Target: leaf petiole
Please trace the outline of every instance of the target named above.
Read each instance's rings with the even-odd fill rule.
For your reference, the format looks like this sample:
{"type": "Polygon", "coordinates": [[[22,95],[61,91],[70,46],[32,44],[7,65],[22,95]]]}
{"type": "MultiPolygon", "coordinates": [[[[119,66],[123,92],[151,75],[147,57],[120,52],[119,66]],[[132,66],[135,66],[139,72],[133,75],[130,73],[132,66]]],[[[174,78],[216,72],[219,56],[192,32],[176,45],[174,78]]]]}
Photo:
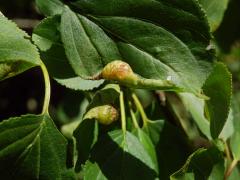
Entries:
{"type": "Polygon", "coordinates": [[[228,178],[231,174],[234,169],[237,165],[238,164],[238,160],[236,159],[234,159],[229,166],[226,171],[224,176],[224,180],[227,180],[228,178]]]}
{"type": "Polygon", "coordinates": [[[49,75],[46,67],[44,63],[42,62],[40,66],[44,77],[45,89],[45,94],[44,101],[43,105],[42,114],[48,114],[48,110],[50,101],[51,88],[49,75]]]}
{"type": "Polygon", "coordinates": [[[120,98],[119,96],[120,100],[120,104],[121,116],[122,129],[124,134],[126,133],[126,120],[125,111],[124,98],[123,93],[124,92],[120,91],[120,98]]]}
{"type": "Polygon", "coordinates": [[[136,95],[136,94],[133,93],[132,96],[134,102],[141,115],[143,122],[143,126],[147,126],[148,120],[147,116],[138,98],[136,95]]]}
{"type": "Polygon", "coordinates": [[[140,87],[148,89],[149,89],[153,88],[151,89],[164,90],[175,90],[179,89],[180,92],[181,89],[176,87],[170,80],[163,80],[147,79],[139,77],[137,80],[137,86],[140,87]]]}
{"type": "Polygon", "coordinates": [[[132,119],[134,127],[137,129],[139,128],[139,126],[135,115],[133,110],[131,106],[132,106],[131,102],[129,102],[130,110],[131,119],[132,119]]]}

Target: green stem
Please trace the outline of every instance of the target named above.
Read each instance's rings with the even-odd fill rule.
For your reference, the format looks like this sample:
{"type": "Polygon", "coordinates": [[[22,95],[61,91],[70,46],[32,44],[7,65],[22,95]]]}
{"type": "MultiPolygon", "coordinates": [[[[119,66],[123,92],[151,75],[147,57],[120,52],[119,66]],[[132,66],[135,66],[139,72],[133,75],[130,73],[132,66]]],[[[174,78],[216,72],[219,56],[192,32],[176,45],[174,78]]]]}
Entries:
{"type": "Polygon", "coordinates": [[[139,128],[139,126],[134,112],[132,108],[132,104],[131,101],[128,101],[129,109],[130,107],[130,112],[134,127],[137,129],[139,128]]]}
{"type": "Polygon", "coordinates": [[[148,79],[142,78],[138,78],[137,81],[137,86],[143,88],[149,89],[164,90],[179,90],[180,92],[180,89],[175,86],[174,85],[171,81],[165,80],[166,81],[162,80],[148,79]]]}
{"type": "Polygon", "coordinates": [[[225,150],[226,156],[229,161],[233,160],[232,159],[229,147],[228,143],[225,141],[224,140],[225,150]]]}
{"type": "Polygon", "coordinates": [[[126,132],[126,120],[125,111],[124,98],[122,90],[120,93],[120,103],[121,117],[122,128],[124,135],[126,132]]]}
{"type": "Polygon", "coordinates": [[[134,113],[134,112],[131,107],[131,103],[129,101],[130,111],[131,116],[133,123],[134,127],[138,129],[139,127],[136,117],[134,113]]]}
{"type": "Polygon", "coordinates": [[[44,101],[43,105],[42,114],[48,114],[48,110],[50,101],[51,88],[50,84],[50,80],[48,72],[46,66],[45,67],[44,63],[41,63],[40,67],[41,67],[44,78],[45,86],[45,94],[44,101]]]}
{"type": "Polygon", "coordinates": [[[143,122],[143,126],[147,126],[148,119],[144,110],[137,96],[133,93],[132,96],[133,99],[135,104],[141,115],[143,122]]]}

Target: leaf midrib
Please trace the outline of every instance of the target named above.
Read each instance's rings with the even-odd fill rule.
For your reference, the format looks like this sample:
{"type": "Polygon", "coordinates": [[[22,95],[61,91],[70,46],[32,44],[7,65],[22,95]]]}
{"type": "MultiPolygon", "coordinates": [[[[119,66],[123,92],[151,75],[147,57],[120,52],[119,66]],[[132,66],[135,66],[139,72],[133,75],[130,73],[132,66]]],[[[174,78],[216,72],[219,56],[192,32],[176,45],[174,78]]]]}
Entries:
{"type": "MultiPolygon", "coordinates": [[[[169,5],[169,3],[165,2],[160,2],[156,0],[151,0],[152,2],[156,2],[158,4],[167,8],[171,8],[175,10],[176,11],[185,13],[187,15],[191,16],[195,18],[201,23],[201,19],[202,21],[204,18],[203,14],[203,10],[201,9],[198,10],[198,12],[202,12],[202,14],[200,14],[198,13],[199,17],[196,15],[188,11],[181,9],[177,8],[174,6],[169,5]]],[[[146,18],[142,18],[134,16],[117,16],[119,17],[123,17],[132,18],[145,21],[151,23],[160,27],[163,27],[160,23],[157,22],[146,18]]],[[[205,35],[199,31],[197,31],[193,28],[187,27],[184,28],[186,29],[196,33],[206,41],[210,38],[206,37],[209,35],[210,36],[209,34],[205,35]]],[[[98,15],[93,13],[94,14],[89,13],[91,14],[87,14],[87,16],[98,16],[98,15]]],[[[113,15],[107,16],[109,15],[100,15],[102,17],[114,17],[113,15]]],[[[199,7],[199,2],[196,2],[195,0],[194,5],[198,4],[199,7]]],[[[170,28],[164,27],[166,29],[168,29],[170,28]]],[[[208,26],[209,28],[209,25],[208,26]]]]}
{"type": "MultiPolygon", "coordinates": [[[[84,25],[84,24],[79,17],[78,18],[81,25],[82,26],[87,38],[88,38],[90,43],[91,43],[98,54],[100,56],[101,60],[100,60],[102,64],[103,67],[104,65],[103,60],[103,56],[100,51],[91,38],[90,39],[89,33],[84,25]]],[[[78,16],[80,15],[76,15],[78,16]]],[[[86,18],[85,16],[84,18],[86,18]]]]}
{"type": "MultiPolygon", "coordinates": [[[[58,171],[58,175],[60,175],[61,170],[59,164],[61,164],[58,157],[57,158],[57,153],[55,153],[55,150],[53,149],[55,149],[53,145],[53,143],[49,143],[50,148],[48,149],[51,149],[52,153],[55,157],[55,159],[57,162],[55,168],[57,165],[58,171]]],[[[49,133],[49,129],[47,128],[45,128],[47,132],[46,134],[49,138],[50,140],[52,137],[48,135],[52,133],[49,133]]],[[[61,177],[56,177],[56,179],[60,178],[61,177]]],[[[57,131],[58,131],[58,129],[54,129],[57,131]]],[[[51,121],[49,118],[48,121],[51,121]]],[[[41,148],[41,144],[40,142],[40,146],[41,148]]],[[[46,126],[46,121],[45,124],[46,126]]],[[[49,122],[52,123],[54,122],[49,122]]]]}
{"type": "MultiPolygon", "coordinates": [[[[151,57],[158,62],[159,62],[165,66],[166,66],[172,70],[172,72],[174,72],[180,79],[184,81],[184,83],[185,87],[188,83],[186,78],[183,78],[181,74],[179,74],[177,70],[170,65],[169,64],[165,64],[159,59],[153,56],[153,55],[139,47],[135,44],[134,43],[129,41],[122,37],[121,37],[110,30],[102,25],[101,23],[97,24],[99,26],[103,29],[119,39],[128,44],[134,47],[138,50],[151,57]]],[[[196,65],[200,66],[199,65],[197,61],[191,51],[187,45],[182,42],[179,38],[174,35],[175,34],[169,33],[171,34],[179,41],[180,41],[181,44],[187,48],[189,52],[192,56],[192,57],[195,61],[196,65]]],[[[124,16],[101,16],[104,17],[110,18],[113,17],[121,17],[121,18],[124,16]]],[[[97,17],[92,16],[94,20],[97,17]]],[[[187,88],[190,88],[191,90],[191,85],[187,88]]],[[[137,19],[135,18],[129,18],[132,19],[137,19]]],[[[161,26],[158,27],[162,28],[161,26]]],[[[128,18],[130,17],[125,17],[128,18]]],[[[121,54],[121,51],[120,52],[121,54]]],[[[155,68],[155,65],[154,66],[155,68]]]]}
{"type": "MultiPolygon", "coordinates": [[[[45,124],[46,126],[45,118],[44,120],[45,116],[46,115],[42,116],[42,119],[40,123],[36,121],[38,123],[32,123],[35,124],[39,123],[39,127],[37,128],[33,131],[24,137],[10,144],[3,149],[1,151],[7,148],[17,142],[20,141],[29,136],[31,136],[32,133],[33,135],[35,131],[39,131],[38,132],[30,144],[24,148],[22,152],[18,157],[14,163],[15,165],[20,162],[22,155],[23,157],[25,153],[27,155],[23,158],[25,159],[26,158],[28,154],[27,154],[33,147],[38,138],[40,138],[40,135],[44,126],[45,124]]],[[[38,176],[39,178],[40,170],[40,161],[36,162],[38,163],[37,167],[39,168],[38,171],[38,176]]],[[[15,173],[16,169],[12,172],[12,176],[15,173]]],[[[39,154],[39,160],[40,158],[40,152],[39,154]]],[[[23,127],[25,126],[21,126],[21,128],[23,127]]],[[[38,147],[41,148],[41,146],[38,147]]]]}

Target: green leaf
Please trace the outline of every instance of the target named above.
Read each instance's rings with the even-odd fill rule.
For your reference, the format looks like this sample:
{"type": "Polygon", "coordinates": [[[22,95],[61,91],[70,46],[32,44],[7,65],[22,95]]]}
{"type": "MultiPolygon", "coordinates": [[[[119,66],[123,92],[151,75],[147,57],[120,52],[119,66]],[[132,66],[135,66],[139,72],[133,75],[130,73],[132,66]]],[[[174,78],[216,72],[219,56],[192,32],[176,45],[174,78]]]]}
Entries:
{"type": "Polygon", "coordinates": [[[208,179],[209,180],[224,179],[224,174],[225,170],[224,161],[220,161],[220,162],[213,166],[212,172],[211,173],[208,179]]]}
{"type": "Polygon", "coordinates": [[[230,111],[228,117],[222,130],[219,136],[219,138],[225,141],[226,141],[233,135],[234,131],[234,123],[232,110],[230,108],[230,111]]]}
{"type": "MultiPolygon", "coordinates": [[[[205,118],[204,106],[205,104],[203,99],[198,98],[192,94],[188,93],[179,93],[178,95],[182,100],[186,109],[190,112],[193,118],[193,119],[203,134],[210,140],[212,139],[210,132],[210,124],[206,117],[205,118]]],[[[227,119],[225,124],[219,136],[221,138],[225,140],[227,140],[233,133],[233,120],[231,110],[230,112],[227,119]]]]}
{"type": "Polygon", "coordinates": [[[233,111],[233,116],[234,132],[230,140],[230,145],[231,149],[234,159],[240,160],[240,120],[239,122],[240,116],[240,94],[238,93],[236,94],[234,94],[233,99],[232,107],[233,111]]]}
{"type": "MultiPolygon", "coordinates": [[[[204,93],[210,97],[210,100],[206,101],[207,107],[210,103],[212,105],[210,106],[215,108],[215,111],[209,116],[213,118],[212,123],[216,123],[220,126],[218,132],[221,138],[226,139],[232,134],[232,123],[231,116],[229,113],[229,108],[231,96],[231,76],[223,64],[217,63],[215,68],[223,68],[218,71],[215,69],[214,68],[213,73],[209,78],[203,88],[204,89],[204,93]],[[214,74],[219,77],[218,81],[214,80],[214,74]],[[226,91],[224,91],[224,86],[221,84],[225,84],[226,91]],[[222,118],[215,117],[219,115],[222,118]],[[221,110],[225,108],[224,112],[221,110]],[[222,71],[221,74],[219,71],[222,71]],[[209,92],[206,91],[209,90],[209,92]]],[[[212,138],[210,134],[210,124],[207,118],[210,117],[205,117],[204,106],[205,104],[203,100],[189,93],[179,93],[179,96],[182,100],[186,109],[190,112],[194,120],[203,134],[209,139],[211,140],[212,138]]],[[[213,129],[213,124],[211,126],[213,129]]]]}
{"type": "Polygon", "coordinates": [[[93,119],[86,119],[82,121],[74,132],[74,136],[76,139],[76,145],[78,152],[78,157],[77,162],[75,167],[76,171],[79,171],[81,169],[81,165],[89,158],[90,152],[94,144],[96,143],[98,135],[98,122],[93,119]]]}
{"type": "Polygon", "coordinates": [[[101,170],[98,165],[97,163],[93,163],[89,161],[87,161],[84,167],[84,179],[87,180],[93,180],[91,179],[98,180],[107,180],[107,179],[101,171],[101,170]]]}
{"type": "Polygon", "coordinates": [[[140,89],[135,89],[134,92],[138,97],[143,107],[146,108],[152,104],[153,102],[154,100],[155,102],[154,93],[152,91],[140,89]]]}
{"type": "MultiPolygon", "coordinates": [[[[196,125],[192,122],[191,114],[188,111],[184,104],[181,100],[176,94],[172,93],[167,93],[167,103],[171,112],[173,113],[174,118],[177,122],[182,128],[186,134],[190,141],[193,140],[199,136],[199,132],[196,125]]],[[[188,94],[192,95],[191,93],[186,93],[184,94],[188,94]]],[[[210,129],[209,127],[209,131],[210,133],[210,129]]]]}
{"type": "Polygon", "coordinates": [[[62,0],[36,0],[36,4],[38,8],[44,15],[49,16],[57,14],[61,14],[64,8],[64,4],[60,1],[62,0]]]}
{"type": "Polygon", "coordinates": [[[211,138],[210,129],[210,124],[206,117],[205,118],[204,107],[204,100],[201,99],[189,93],[180,93],[178,94],[181,99],[182,100],[185,107],[191,114],[194,120],[198,127],[205,136],[210,140],[213,138],[211,138]]]}
{"type": "Polygon", "coordinates": [[[204,94],[211,98],[209,99],[211,100],[206,101],[206,112],[209,117],[210,121],[210,127],[211,135],[213,138],[217,138],[221,132],[224,126],[229,114],[231,101],[232,91],[232,78],[230,73],[225,65],[221,63],[216,63],[212,72],[206,81],[203,87],[204,94]]]}
{"type": "Polygon", "coordinates": [[[68,88],[75,90],[80,90],[84,91],[91,90],[95,88],[97,88],[104,83],[104,80],[85,80],[79,77],[72,77],[74,78],[62,79],[56,79],[58,78],[54,79],[60,84],[67,87],[68,88]]]}
{"type": "Polygon", "coordinates": [[[228,178],[228,180],[235,180],[239,178],[240,177],[240,173],[239,166],[236,166],[233,170],[231,174],[228,178]]]}
{"type": "Polygon", "coordinates": [[[202,149],[204,148],[199,149],[192,154],[188,159],[182,168],[180,169],[172,175],[171,175],[170,179],[174,180],[183,179],[188,173],[192,173],[194,174],[194,178],[190,178],[196,180],[207,180],[211,173],[214,166],[220,162],[222,162],[223,158],[222,154],[218,150],[217,148],[213,147],[209,148],[211,149],[202,149]]]}
{"type": "Polygon", "coordinates": [[[70,65],[68,63],[66,56],[64,52],[64,49],[62,45],[53,45],[48,51],[44,52],[41,53],[42,57],[43,60],[46,65],[51,77],[52,77],[60,84],[68,88],[75,90],[83,90],[81,91],[91,90],[98,87],[104,83],[104,80],[87,80],[83,79],[75,74],[72,69],[70,65]]]}
{"type": "Polygon", "coordinates": [[[210,37],[208,25],[204,18],[204,14],[196,1],[187,0],[181,1],[166,1],[160,0],[154,1],[140,0],[136,2],[128,0],[105,0],[100,2],[97,0],[89,1],[78,1],[73,4],[83,12],[89,14],[91,19],[102,27],[107,33],[115,38],[124,61],[128,62],[134,71],[145,78],[163,80],[170,79],[174,84],[183,89],[190,92],[199,93],[202,86],[210,70],[212,59],[211,53],[206,49],[209,44],[210,37]]]}
{"type": "Polygon", "coordinates": [[[94,96],[87,109],[88,110],[94,108],[94,107],[109,104],[116,104],[116,100],[117,102],[119,95],[120,97],[120,86],[116,84],[107,84],[105,87],[96,92],[94,96]]]}
{"type": "Polygon", "coordinates": [[[76,174],[73,169],[70,169],[66,170],[63,174],[62,172],[62,176],[61,179],[76,180],[77,179],[76,174]]]}
{"type": "Polygon", "coordinates": [[[35,66],[36,65],[34,65],[27,63],[19,61],[15,62],[7,63],[0,63],[0,81],[1,81],[8,78],[12,77],[21,73],[35,66]]]}
{"type": "Polygon", "coordinates": [[[58,15],[54,15],[56,16],[51,16],[44,19],[34,28],[32,36],[32,39],[41,51],[46,51],[52,47],[52,45],[56,44],[60,44],[60,34],[58,30],[60,25],[60,18],[62,18],[58,15]]]}
{"type": "Polygon", "coordinates": [[[143,130],[148,134],[152,141],[155,147],[157,154],[158,161],[159,167],[159,173],[160,179],[168,179],[171,174],[180,168],[187,158],[190,153],[190,149],[188,144],[182,132],[178,129],[169,123],[163,120],[158,120],[154,121],[148,121],[147,126],[143,127],[143,130]]]}
{"type": "Polygon", "coordinates": [[[91,90],[98,87],[103,84],[104,80],[85,80],[76,75],[69,64],[66,56],[65,51],[60,38],[60,34],[59,30],[60,24],[60,15],[56,15],[47,18],[42,21],[34,30],[32,37],[34,43],[38,46],[41,51],[41,56],[43,60],[46,65],[51,77],[52,77],[60,84],[68,88],[75,90],[81,90],[85,91],[87,90],[91,90]]]}
{"type": "MultiPolygon", "coordinates": [[[[88,159],[90,151],[93,145],[96,143],[98,134],[98,122],[93,119],[89,119],[85,117],[83,117],[83,121],[82,121],[74,132],[74,136],[77,140],[78,158],[76,166],[76,170],[78,171],[81,169],[81,165],[88,159]]],[[[114,84],[108,84],[103,88],[97,91],[93,97],[92,100],[88,106],[86,112],[91,109],[97,106],[99,106],[107,104],[114,104],[115,102],[118,98],[120,94],[120,88],[118,85],[114,84]]]]}
{"type": "MultiPolygon", "coordinates": [[[[99,167],[98,171],[96,171],[96,168],[92,168],[92,173],[88,168],[88,176],[94,173],[99,174],[103,174],[108,179],[157,179],[157,174],[154,170],[155,166],[144,147],[135,136],[128,132],[127,131],[125,135],[120,129],[115,131],[109,132],[107,136],[102,137],[94,146],[92,151],[90,160],[92,163],[96,163],[99,167]]],[[[90,178],[89,176],[84,178],[90,178]]]]}
{"type": "Polygon", "coordinates": [[[180,177],[175,177],[171,176],[170,179],[173,180],[196,180],[194,178],[194,174],[192,173],[186,173],[180,177]]]}
{"type": "Polygon", "coordinates": [[[61,18],[61,36],[68,59],[70,63],[76,74],[83,78],[88,78],[93,77],[98,75],[102,69],[104,65],[113,60],[122,59],[115,44],[104,32],[102,29],[92,22],[85,17],[74,13],[69,8],[65,8],[65,9],[61,18]]]}
{"type": "Polygon", "coordinates": [[[170,79],[170,81],[178,87],[190,92],[199,93],[199,89],[201,88],[203,82],[200,77],[203,77],[207,74],[200,72],[201,68],[197,61],[192,54],[188,48],[175,36],[169,32],[162,28],[153,24],[134,19],[129,18],[117,17],[111,17],[107,18],[103,18],[99,19],[99,23],[114,34],[116,34],[126,41],[124,42],[119,42],[118,45],[120,51],[124,59],[130,64],[134,71],[138,73],[145,78],[154,79],[158,79],[165,80],[170,79]],[[168,42],[166,44],[162,42],[168,42]]]}
{"type": "Polygon", "coordinates": [[[210,22],[211,31],[214,32],[219,26],[223,18],[225,11],[227,8],[227,7],[229,0],[210,0],[212,1],[206,0],[199,0],[199,1],[203,7],[206,12],[208,18],[209,24],[210,22]]]}
{"type": "Polygon", "coordinates": [[[26,33],[18,28],[15,23],[12,22],[2,15],[0,15],[0,40],[1,38],[0,45],[0,80],[2,80],[16,75],[34,66],[40,65],[41,61],[37,50],[35,46],[30,42],[29,37],[26,33]]]}
{"type": "Polygon", "coordinates": [[[61,179],[62,173],[66,171],[66,140],[57,129],[48,115],[26,115],[20,117],[12,118],[5,120],[0,123],[0,171],[1,177],[10,177],[14,179],[18,179],[20,177],[26,179],[61,179]]]}
{"type": "MultiPolygon", "coordinates": [[[[192,41],[199,42],[205,42],[205,43],[209,40],[210,36],[208,24],[205,18],[205,15],[197,1],[193,0],[172,1],[170,0],[158,0],[154,1],[144,0],[138,0],[137,2],[129,0],[102,0],[101,2],[97,0],[78,0],[72,4],[76,5],[75,6],[85,13],[90,14],[104,16],[114,16],[133,17],[138,19],[142,19],[147,21],[154,22],[154,24],[158,24],[166,29],[168,29],[178,36],[180,39],[185,41],[189,43],[192,41]],[[196,39],[191,37],[196,36],[196,39]]],[[[199,46],[199,44],[195,44],[190,45],[193,47],[199,46]]]]}
{"type": "Polygon", "coordinates": [[[155,166],[155,169],[154,170],[158,173],[159,169],[158,171],[158,165],[157,156],[155,150],[155,148],[151,140],[147,134],[141,129],[137,128],[139,129],[134,129],[132,133],[136,136],[143,146],[147,152],[149,156],[150,156],[155,166]]]}
{"type": "MultiPolygon", "coordinates": [[[[81,169],[81,165],[89,158],[89,154],[92,147],[96,142],[97,141],[98,133],[98,122],[93,119],[90,119],[84,116],[82,121],[74,132],[74,136],[76,139],[77,146],[78,152],[78,158],[76,166],[76,170],[78,171],[81,169]]],[[[93,97],[92,100],[88,106],[86,112],[91,109],[97,106],[99,106],[107,104],[114,104],[117,99],[118,101],[118,98],[120,94],[120,88],[118,85],[114,84],[107,84],[105,87],[97,91],[93,97]]]]}

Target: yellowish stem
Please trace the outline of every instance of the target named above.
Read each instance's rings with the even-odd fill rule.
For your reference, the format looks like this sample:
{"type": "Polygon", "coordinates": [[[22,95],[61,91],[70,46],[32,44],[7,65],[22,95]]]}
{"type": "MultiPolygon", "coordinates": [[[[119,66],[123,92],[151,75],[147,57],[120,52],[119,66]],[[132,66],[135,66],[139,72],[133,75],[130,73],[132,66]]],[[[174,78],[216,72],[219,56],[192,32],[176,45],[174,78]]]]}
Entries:
{"type": "Polygon", "coordinates": [[[148,119],[142,105],[139,100],[137,96],[135,96],[137,95],[133,93],[132,96],[133,99],[135,104],[141,115],[143,122],[143,126],[146,126],[148,121],[148,119]]]}
{"type": "Polygon", "coordinates": [[[228,178],[231,174],[234,169],[238,163],[238,160],[234,159],[231,163],[226,171],[224,176],[224,180],[227,180],[228,178]]]}
{"type": "Polygon", "coordinates": [[[126,132],[126,118],[125,113],[124,98],[122,90],[120,93],[120,103],[121,117],[122,128],[124,135],[126,132]]]}
{"type": "Polygon", "coordinates": [[[43,105],[42,114],[48,114],[48,110],[50,101],[51,88],[50,84],[50,80],[48,72],[46,66],[45,67],[44,63],[41,63],[40,67],[41,67],[43,73],[45,85],[45,94],[44,101],[43,105]]]}

